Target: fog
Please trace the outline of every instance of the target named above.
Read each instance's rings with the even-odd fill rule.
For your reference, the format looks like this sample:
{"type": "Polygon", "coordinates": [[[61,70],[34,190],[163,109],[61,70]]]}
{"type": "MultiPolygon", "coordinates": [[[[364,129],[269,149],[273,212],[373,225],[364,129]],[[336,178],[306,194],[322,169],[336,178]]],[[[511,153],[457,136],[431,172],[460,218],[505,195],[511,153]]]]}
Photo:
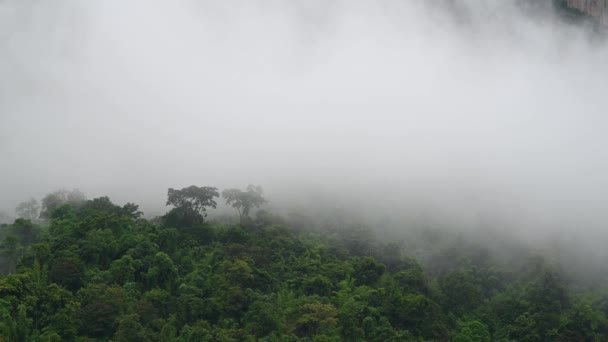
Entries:
{"type": "Polygon", "coordinates": [[[608,44],[587,24],[573,24],[557,17],[549,3],[522,7],[514,1],[332,1],[66,1],[0,0],[0,207],[10,212],[18,202],[61,188],[78,188],[91,197],[108,195],[118,203],[137,202],[148,213],[163,213],[166,188],[192,185],[243,187],[250,183],[263,185],[274,208],[289,208],[314,204],[353,210],[360,214],[385,212],[396,217],[419,217],[454,223],[455,227],[492,225],[540,238],[556,232],[591,242],[608,232],[605,214],[608,208],[608,117],[608,44]]]}

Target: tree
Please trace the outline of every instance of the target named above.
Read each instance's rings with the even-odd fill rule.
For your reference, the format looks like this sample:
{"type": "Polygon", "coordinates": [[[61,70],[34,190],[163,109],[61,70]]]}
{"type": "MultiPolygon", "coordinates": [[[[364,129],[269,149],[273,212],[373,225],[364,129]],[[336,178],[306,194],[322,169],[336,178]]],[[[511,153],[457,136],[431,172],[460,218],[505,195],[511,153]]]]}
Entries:
{"type": "Polygon", "coordinates": [[[15,271],[16,266],[18,257],[19,249],[19,245],[18,238],[14,236],[10,235],[4,238],[0,244],[0,256],[6,260],[3,272],[7,273],[11,273],[15,271]]]}
{"type": "Polygon", "coordinates": [[[139,316],[136,314],[130,314],[128,315],[124,315],[118,318],[117,321],[118,325],[116,333],[114,335],[114,341],[119,342],[140,342],[150,341],[146,338],[145,329],[139,321],[139,316]]]}
{"type": "Polygon", "coordinates": [[[13,322],[13,326],[11,330],[10,328],[11,333],[7,337],[9,338],[8,341],[23,342],[29,341],[31,336],[32,319],[27,317],[27,307],[23,304],[19,304],[17,308],[17,314],[13,322]]]}
{"type": "Polygon", "coordinates": [[[40,211],[40,218],[47,219],[51,217],[52,211],[66,204],[76,208],[81,206],[86,200],[86,196],[81,192],[77,189],[70,191],[64,190],[62,189],[48,194],[44,197],[42,201],[42,205],[40,211]]]}
{"type": "Polygon", "coordinates": [[[11,226],[13,234],[19,238],[21,245],[28,246],[34,243],[38,238],[39,233],[39,229],[29,220],[24,219],[20,218],[15,220],[14,224],[11,226]]]}
{"type": "Polygon", "coordinates": [[[79,259],[72,257],[60,257],[54,260],[49,271],[49,275],[50,281],[62,286],[71,291],[77,291],[82,285],[82,279],[84,275],[84,268],[79,259]]]}
{"type": "Polygon", "coordinates": [[[480,304],[482,299],[482,293],[481,292],[475,283],[472,275],[467,272],[461,271],[455,271],[439,279],[439,286],[444,296],[444,308],[457,314],[461,314],[472,310],[480,304]]]}
{"type": "Polygon", "coordinates": [[[355,279],[357,285],[373,285],[384,274],[385,270],[385,266],[372,257],[362,257],[356,258],[353,262],[355,272],[354,273],[355,279]]]}
{"type": "Polygon", "coordinates": [[[112,263],[109,271],[112,281],[120,285],[124,285],[128,281],[133,281],[133,274],[135,271],[135,263],[133,258],[129,255],[124,255],[121,259],[115,260],[112,263]]]}
{"type": "Polygon", "coordinates": [[[338,321],[337,316],[338,313],[336,308],[332,304],[312,303],[305,304],[301,307],[302,315],[296,322],[296,331],[298,335],[303,336],[316,334],[321,330],[331,328],[337,325],[338,321]]]}
{"type": "Polygon", "coordinates": [[[490,333],[488,331],[487,327],[482,323],[478,321],[468,321],[470,322],[460,323],[460,332],[454,337],[453,342],[487,342],[491,341],[490,333]]]}
{"type": "Polygon", "coordinates": [[[242,225],[243,222],[243,218],[248,217],[251,209],[253,208],[257,208],[268,202],[262,195],[263,191],[261,186],[255,186],[250,184],[245,191],[233,188],[231,189],[227,189],[222,192],[222,196],[228,205],[230,205],[236,209],[239,215],[239,220],[242,225]]]}
{"type": "Polygon", "coordinates": [[[16,207],[15,211],[18,217],[23,219],[34,220],[38,218],[39,216],[40,207],[37,200],[31,197],[29,200],[22,202],[16,207]]]}
{"type": "Polygon", "coordinates": [[[124,289],[119,287],[96,284],[88,284],[90,285],[78,292],[82,298],[80,312],[80,328],[81,334],[86,335],[92,338],[101,339],[107,338],[113,335],[117,325],[127,322],[117,319],[126,308],[126,298],[124,289]]]}
{"type": "Polygon", "coordinates": [[[178,276],[178,270],[173,261],[167,254],[162,252],[158,252],[152,261],[153,266],[148,269],[147,276],[150,284],[159,287],[164,287],[168,289],[172,288],[178,276]]]}
{"type": "Polygon", "coordinates": [[[164,216],[166,223],[173,223],[179,226],[186,226],[201,223],[207,215],[206,211],[208,207],[216,208],[217,204],[214,198],[220,196],[216,187],[198,187],[193,185],[179,190],[168,188],[168,198],[166,204],[176,207],[164,216]]]}

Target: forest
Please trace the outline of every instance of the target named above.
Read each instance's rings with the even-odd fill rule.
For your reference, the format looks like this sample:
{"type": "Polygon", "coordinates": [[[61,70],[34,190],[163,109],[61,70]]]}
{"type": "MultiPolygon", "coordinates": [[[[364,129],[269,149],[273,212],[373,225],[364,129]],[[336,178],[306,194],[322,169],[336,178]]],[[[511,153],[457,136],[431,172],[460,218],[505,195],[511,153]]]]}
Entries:
{"type": "Polygon", "coordinates": [[[608,342],[608,61],[608,0],[388,0],[84,1],[0,0],[0,342],[197,342],[201,341],[324,342],[330,341],[495,342],[608,342]]]}
{"type": "Polygon", "coordinates": [[[608,294],[604,285],[582,286],[566,276],[561,267],[532,252],[507,262],[493,256],[489,248],[457,239],[439,245],[427,231],[428,242],[416,241],[430,251],[422,263],[399,240],[387,241],[377,238],[373,228],[339,219],[320,221],[300,215],[298,220],[282,217],[263,208],[266,201],[261,187],[251,186],[244,190],[228,188],[220,193],[215,187],[191,187],[167,190],[167,203],[172,209],[160,217],[145,219],[136,204],[115,205],[107,196],[88,200],[78,191],[58,191],[45,196],[40,209],[34,199],[16,208],[22,217],[1,226],[0,342],[49,341],[185,341],[605,341],[608,337],[608,294]],[[216,207],[220,198],[239,215],[207,217],[207,210],[216,207]]]}

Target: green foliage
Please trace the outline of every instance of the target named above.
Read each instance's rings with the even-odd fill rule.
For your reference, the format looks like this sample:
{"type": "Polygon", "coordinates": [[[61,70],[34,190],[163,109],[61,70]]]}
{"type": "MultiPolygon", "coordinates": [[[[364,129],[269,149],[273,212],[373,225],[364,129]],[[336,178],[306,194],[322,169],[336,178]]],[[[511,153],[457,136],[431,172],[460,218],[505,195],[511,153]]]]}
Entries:
{"type": "Polygon", "coordinates": [[[316,334],[320,331],[329,330],[337,325],[337,309],[331,304],[312,303],[310,304],[304,304],[301,308],[302,315],[296,322],[296,333],[300,336],[310,336],[316,334]]]}
{"type": "Polygon", "coordinates": [[[2,262],[3,269],[4,273],[11,273],[15,271],[17,261],[20,251],[19,239],[16,236],[10,235],[4,238],[0,243],[0,255],[2,262]]]}
{"type": "Polygon", "coordinates": [[[164,218],[165,224],[170,226],[181,227],[190,227],[202,222],[207,215],[206,211],[207,207],[216,208],[217,204],[213,198],[220,196],[216,188],[212,187],[198,187],[194,185],[178,190],[169,187],[168,192],[166,205],[171,205],[175,207],[164,218]]]}
{"type": "MultiPolygon", "coordinates": [[[[23,219],[2,227],[0,234],[1,269],[0,286],[0,341],[400,341],[600,341],[608,338],[608,296],[603,288],[577,289],[557,268],[539,257],[503,264],[489,260],[487,251],[479,248],[440,248],[421,263],[400,243],[383,244],[361,225],[329,221],[322,235],[317,228],[292,230],[280,216],[261,211],[245,226],[225,226],[194,220],[192,224],[168,226],[168,217],[177,213],[175,207],[160,225],[144,220],[136,205],[116,206],[106,196],[72,205],[65,203],[53,209],[48,224],[38,225],[23,219]]],[[[172,203],[201,214],[199,206],[175,199],[172,203]]],[[[202,188],[213,199],[212,188],[202,188]]]]}
{"type": "Polygon", "coordinates": [[[455,271],[439,279],[440,288],[444,296],[443,301],[445,306],[448,310],[457,314],[463,314],[476,308],[482,301],[481,291],[476,285],[473,278],[469,273],[462,271],[455,271]]]}
{"type": "Polygon", "coordinates": [[[125,315],[118,318],[118,326],[114,335],[113,341],[117,342],[146,342],[151,340],[146,336],[146,330],[139,321],[139,316],[136,314],[128,314],[130,315],[125,315]]]}
{"type": "Polygon", "coordinates": [[[21,218],[16,220],[10,228],[10,230],[14,236],[16,236],[19,240],[20,244],[27,246],[37,241],[39,234],[39,229],[29,220],[23,219],[21,218]]]}
{"type": "Polygon", "coordinates": [[[112,336],[116,328],[117,322],[117,318],[124,312],[126,300],[126,296],[123,289],[118,287],[112,286],[94,284],[90,284],[78,292],[82,305],[80,311],[80,332],[86,336],[94,338],[100,338],[112,336]]]}
{"type": "Polygon", "coordinates": [[[48,219],[52,217],[53,211],[65,205],[68,205],[74,208],[78,208],[86,201],[86,197],[83,193],[76,189],[71,191],[63,190],[58,190],[54,192],[47,194],[42,200],[40,211],[40,218],[44,219],[48,219]]]}
{"type": "Polygon", "coordinates": [[[487,327],[482,323],[478,321],[471,321],[469,322],[461,323],[459,333],[453,338],[452,342],[491,342],[491,337],[487,327]]]}
{"type": "Polygon", "coordinates": [[[74,257],[59,257],[54,259],[49,270],[49,275],[50,281],[59,285],[71,291],[77,291],[82,285],[84,274],[84,269],[81,261],[74,257]]]}
{"type": "Polygon", "coordinates": [[[385,271],[385,266],[372,257],[354,258],[354,274],[356,281],[356,285],[374,285],[380,278],[385,271]]]}

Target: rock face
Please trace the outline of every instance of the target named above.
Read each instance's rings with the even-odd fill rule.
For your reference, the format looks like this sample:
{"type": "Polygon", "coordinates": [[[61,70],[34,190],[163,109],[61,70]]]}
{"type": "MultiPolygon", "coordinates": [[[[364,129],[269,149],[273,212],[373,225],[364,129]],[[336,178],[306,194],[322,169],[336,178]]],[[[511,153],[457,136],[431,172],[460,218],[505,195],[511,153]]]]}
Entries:
{"type": "Polygon", "coordinates": [[[608,24],[608,0],[567,0],[567,5],[572,8],[576,9],[590,16],[595,18],[604,24],[608,24]]]}

